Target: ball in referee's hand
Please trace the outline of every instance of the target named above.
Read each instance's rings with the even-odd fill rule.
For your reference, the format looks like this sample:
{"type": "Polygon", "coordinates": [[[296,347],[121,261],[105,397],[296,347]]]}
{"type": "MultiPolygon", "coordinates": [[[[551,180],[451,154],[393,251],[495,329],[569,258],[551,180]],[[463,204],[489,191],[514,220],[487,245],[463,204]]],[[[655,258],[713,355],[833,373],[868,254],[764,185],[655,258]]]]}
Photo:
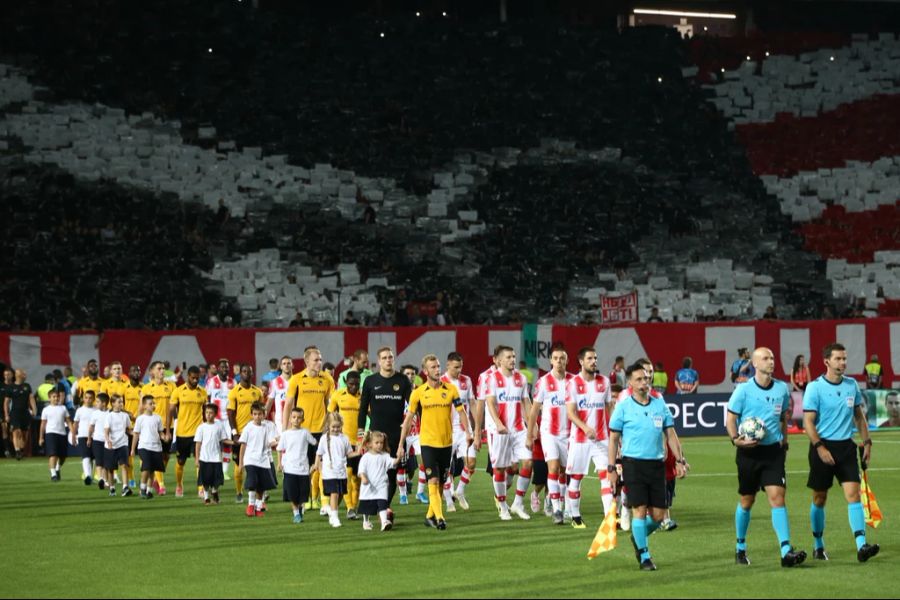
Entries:
{"type": "Polygon", "coordinates": [[[738,429],[738,434],[746,439],[751,440],[760,441],[765,437],[766,429],[764,422],[759,417],[748,417],[741,422],[738,429]]]}

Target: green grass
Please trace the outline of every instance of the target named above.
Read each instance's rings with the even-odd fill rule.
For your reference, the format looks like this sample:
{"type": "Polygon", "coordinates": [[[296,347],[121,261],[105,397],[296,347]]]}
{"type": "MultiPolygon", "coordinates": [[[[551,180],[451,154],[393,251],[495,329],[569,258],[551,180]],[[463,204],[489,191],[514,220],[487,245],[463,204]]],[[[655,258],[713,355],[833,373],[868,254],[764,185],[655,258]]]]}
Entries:
{"type": "MultiPolygon", "coordinates": [[[[290,506],[273,501],[265,519],[248,519],[233,501],[233,483],[226,483],[223,505],[204,507],[194,496],[176,500],[173,495],[142,502],[139,498],[113,498],[79,481],[80,463],[76,458],[65,464],[62,483],[50,484],[45,460],[0,460],[0,512],[4,559],[0,563],[0,597],[419,597],[688,597],[895,597],[894,573],[900,540],[894,518],[900,511],[900,432],[876,434],[870,480],[887,519],[877,531],[870,530],[870,541],[882,544],[882,553],[864,566],[857,562],[842,495],[834,494],[827,512],[826,544],[832,559],[828,564],[809,562],[800,569],[782,569],[765,499],[759,495],[748,537],[751,568],[733,565],[733,516],[736,499],[736,480],[732,446],[723,439],[686,439],[685,450],[693,469],[687,480],[679,482],[673,515],[679,523],[678,530],[653,534],[649,545],[660,571],[646,574],[638,571],[627,533],[619,533],[619,548],[590,562],[585,556],[602,515],[596,479],[585,480],[583,506],[587,531],[552,525],[543,515],[528,521],[499,522],[493,505],[488,477],[481,472],[474,478],[468,496],[473,510],[448,515],[449,530],[442,532],[423,527],[424,505],[397,506],[397,527],[392,533],[363,532],[360,522],[344,521],[344,527],[334,531],[319,514],[310,514],[301,526],[290,523],[290,506]]],[[[808,519],[809,494],[805,487],[806,449],[803,438],[794,435],[788,466],[788,507],[795,546],[812,551],[808,519]]],[[[174,490],[174,473],[170,463],[169,490],[174,490]]]]}

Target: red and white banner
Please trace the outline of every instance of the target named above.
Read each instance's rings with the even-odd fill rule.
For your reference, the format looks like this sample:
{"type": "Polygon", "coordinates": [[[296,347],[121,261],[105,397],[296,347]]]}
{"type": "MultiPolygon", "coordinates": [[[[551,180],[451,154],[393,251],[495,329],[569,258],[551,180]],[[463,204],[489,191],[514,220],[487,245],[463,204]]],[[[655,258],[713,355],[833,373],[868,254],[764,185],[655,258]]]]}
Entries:
{"type": "Polygon", "coordinates": [[[601,305],[601,322],[606,325],[615,324],[636,323],[638,320],[638,298],[636,290],[626,294],[614,296],[606,295],[600,295],[601,305]]]}
{"type": "Polygon", "coordinates": [[[434,352],[443,360],[451,350],[461,352],[465,359],[464,371],[472,377],[489,366],[493,347],[501,343],[513,347],[521,358],[524,343],[533,344],[540,369],[549,370],[549,349],[554,342],[562,342],[569,351],[571,372],[578,369],[576,356],[580,347],[591,346],[598,351],[600,372],[608,372],[618,354],[628,363],[644,356],[663,363],[671,383],[685,356],[692,357],[694,367],[700,372],[700,392],[726,392],[732,389],[729,373],[738,348],[766,346],[776,353],[776,377],[787,379],[797,353],[806,355],[814,378],[824,371],[820,350],[827,344],[838,340],[848,348],[848,374],[863,381],[864,366],[869,356],[877,353],[884,370],[884,387],[893,387],[900,379],[900,319],[894,317],[849,321],[697,323],[660,323],[613,327],[537,326],[539,340],[524,340],[522,327],[491,326],[378,328],[272,329],[221,329],[155,332],[139,330],[115,330],[102,332],[0,333],[0,361],[26,370],[33,385],[54,368],[73,366],[77,375],[88,359],[97,358],[102,367],[116,360],[146,368],[152,360],[168,360],[172,365],[210,363],[222,357],[254,365],[257,377],[268,371],[267,360],[285,355],[294,357],[298,368],[302,367],[303,348],[315,344],[322,350],[325,360],[337,363],[358,348],[367,349],[373,363],[378,347],[391,346],[397,355],[396,365],[418,365],[423,355],[434,352]]]}

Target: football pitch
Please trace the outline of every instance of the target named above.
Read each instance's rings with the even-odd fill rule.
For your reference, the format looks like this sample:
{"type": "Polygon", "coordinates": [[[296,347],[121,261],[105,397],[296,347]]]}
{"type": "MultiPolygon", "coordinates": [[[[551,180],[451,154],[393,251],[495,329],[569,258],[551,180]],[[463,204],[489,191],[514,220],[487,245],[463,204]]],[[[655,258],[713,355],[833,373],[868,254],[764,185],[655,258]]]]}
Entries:
{"type": "MultiPolygon", "coordinates": [[[[448,530],[439,531],[422,526],[426,506],[416,502],[396,508],[396,528],[391,532],[362,531],[361,522],[342,519],[342,528],[332,529],[325,518],[310,512],[302,524],[292,525],[290,508],[276,491],[265,518],[248,518],[234,500],[233,482],[226,482],[221,506],[203,506],[191,485],[182,499],[174,498],[174,457],[166,477],[170,495],[145,501],[136,496],[112,498],[80,481],[81,461],[73,457],[63,467],[61,483],[50,483],[45,459],[0,460],[0,516],[4,558],[0,563],[1,597],[472,597],[567,598],[590,597],[896,597],[894,577],[900,539],[894,520],[900,511],[900,432],[874,433],[873,464],[868,477],[886,519],[877,530],[868,529],[870,543],[881,543],[882,552],[866,564],[858,564],[843,497],[835,487],[829,500],[825,538],[831,562],[812,561],[793,569],[780,568],[778,548],[764,495],[758,496],[748,537],[749,568],[734,565],[734,510],[737,497],[734,451],[726,438],[685,438],[685,452],[693,471],[678,484],[673,515],[679,528],[655,533],[649,543],[658,572],[639,572],[627,531],[618,533],[618,548],[589,562],[585,556],[602,517],[597,479],[584,481],[582,509],[588,529],[555,526],[541,514],[527,521],[500,522],[492,501],[490,481],[482,469],[474,476],[467,495],[472,509],[448,514],[448,530]]],[[[812,552],[809,524],[810,494],[805,487],[807,442],[804,436],[792,436],[788,462],[787,502],[794,546],[812,552]]]]}

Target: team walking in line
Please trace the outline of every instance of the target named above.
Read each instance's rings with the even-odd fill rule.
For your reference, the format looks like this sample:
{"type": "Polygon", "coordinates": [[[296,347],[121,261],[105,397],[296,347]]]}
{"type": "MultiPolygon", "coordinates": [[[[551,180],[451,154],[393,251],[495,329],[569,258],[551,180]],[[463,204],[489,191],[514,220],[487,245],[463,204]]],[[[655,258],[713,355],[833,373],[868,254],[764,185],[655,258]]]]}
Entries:
{"type": "MultiPolygon", "coordinates": [[[[343,501],[348,520],[362,519],[363,530],[394,528],[392,503],[398,491],[401,505],[410,502],[408,467],[419,473],[416,498],[427,506],[424,524],[440,531],[448,528],[446,513],[469,509],[468,489],[483,440],[487,445],[494,499],[499,520],[532,519],[524,502],[530,486],[546,491],[545,511],[554,524],[586,528],[581,511],[582,484],[591,471],[597,474],[604,513],[609,513],[620,496],[620,527],[629,530],[640,570],[656,570],[647,542],[656,529],[675,527],[669,515],[676,479],[685,478],[689,468],[663,395],[651,388],[654,364],[644,358],[619,371],[615,385],[599,371],[597,350],[587,346],[577,352],[578,373],[570,373],[567,349],[555,344],[550,355],[551,370],[531,385],[517,366],[514,348],[496,346],[492,366],[473,381],[463,373],[463,356],[450,352],[443,373],[439,357],[426,354],[419,366],[396,369],[392,348],[378,349],[376,372],[367,370],[368,354],[359,350],[336,384],[316,346],[304,349],[305,370],[294,374],[292,358],[283,356],[277,370],[266,375],[267,391],[253,384],[253,368],[243,364],[232,378],[228,361],[222,358],[202,386],[200,368],[190,366],[182,386],[169,381],[159,360],[150,365],[148,383],[140,384],[140,367],[131,367],[126,378],[119,362],[111,364],[109,379],[100,379],[97,361],[91,360],[76,387],[79,407],[72,419],[55,389],[41,416],[40,443],[45,447],[52,481],[58,481],[69,441],[80,450],[84,484],[96,483],[115,497],[117,478],[126,497],[138,489],[143,499],[167,494],[163,478],[173,446],[176,453],[176,496],[183,497],[186,462],[194,455],[197,492],[204,504],[218,504],[234,456],[235,502],[242,503],[247,492],[246,516],[263,516],[281,473],[283,500],[291,505],[293,523],[303,523],[305,511],[318,509],[333,527],[341,527],[340,506],[343,501]],[[140,458],[139,485],[134,480],[135,455],[140,458]]],[[[792,546],[785,503],[789,387],[772,377],[776,359],[768,348],[758,348],[752,353],[753,377],[737,385],[728,403],[726,428],[736,449],[739,500],[735,512],[735,563],[748,566],[747,539],[752,507],[759,490],[766,494],[784,568],[800,565],[808,555],[792,546]],[[750,417],[763,421],[766,433],[759,440],[739,435],[740,424],[750,417]]],[[[878,554],[879,546],[867,543],[853,430],[860,434],[863,461],[871,459],[871,446],[859,386],[845,375],[847,351],[838,343],[824,349],[825,374],[809,384],[803,400],[805,430],[810,439],[808,487],[813,491],[810,512],[814,559],[828,561],[824,544],[825,504],[835,477],[842,486],[860,563],[878,554]]],[[[531,513],[540,512],[541,504],[532,494],[531,513]]]]}

